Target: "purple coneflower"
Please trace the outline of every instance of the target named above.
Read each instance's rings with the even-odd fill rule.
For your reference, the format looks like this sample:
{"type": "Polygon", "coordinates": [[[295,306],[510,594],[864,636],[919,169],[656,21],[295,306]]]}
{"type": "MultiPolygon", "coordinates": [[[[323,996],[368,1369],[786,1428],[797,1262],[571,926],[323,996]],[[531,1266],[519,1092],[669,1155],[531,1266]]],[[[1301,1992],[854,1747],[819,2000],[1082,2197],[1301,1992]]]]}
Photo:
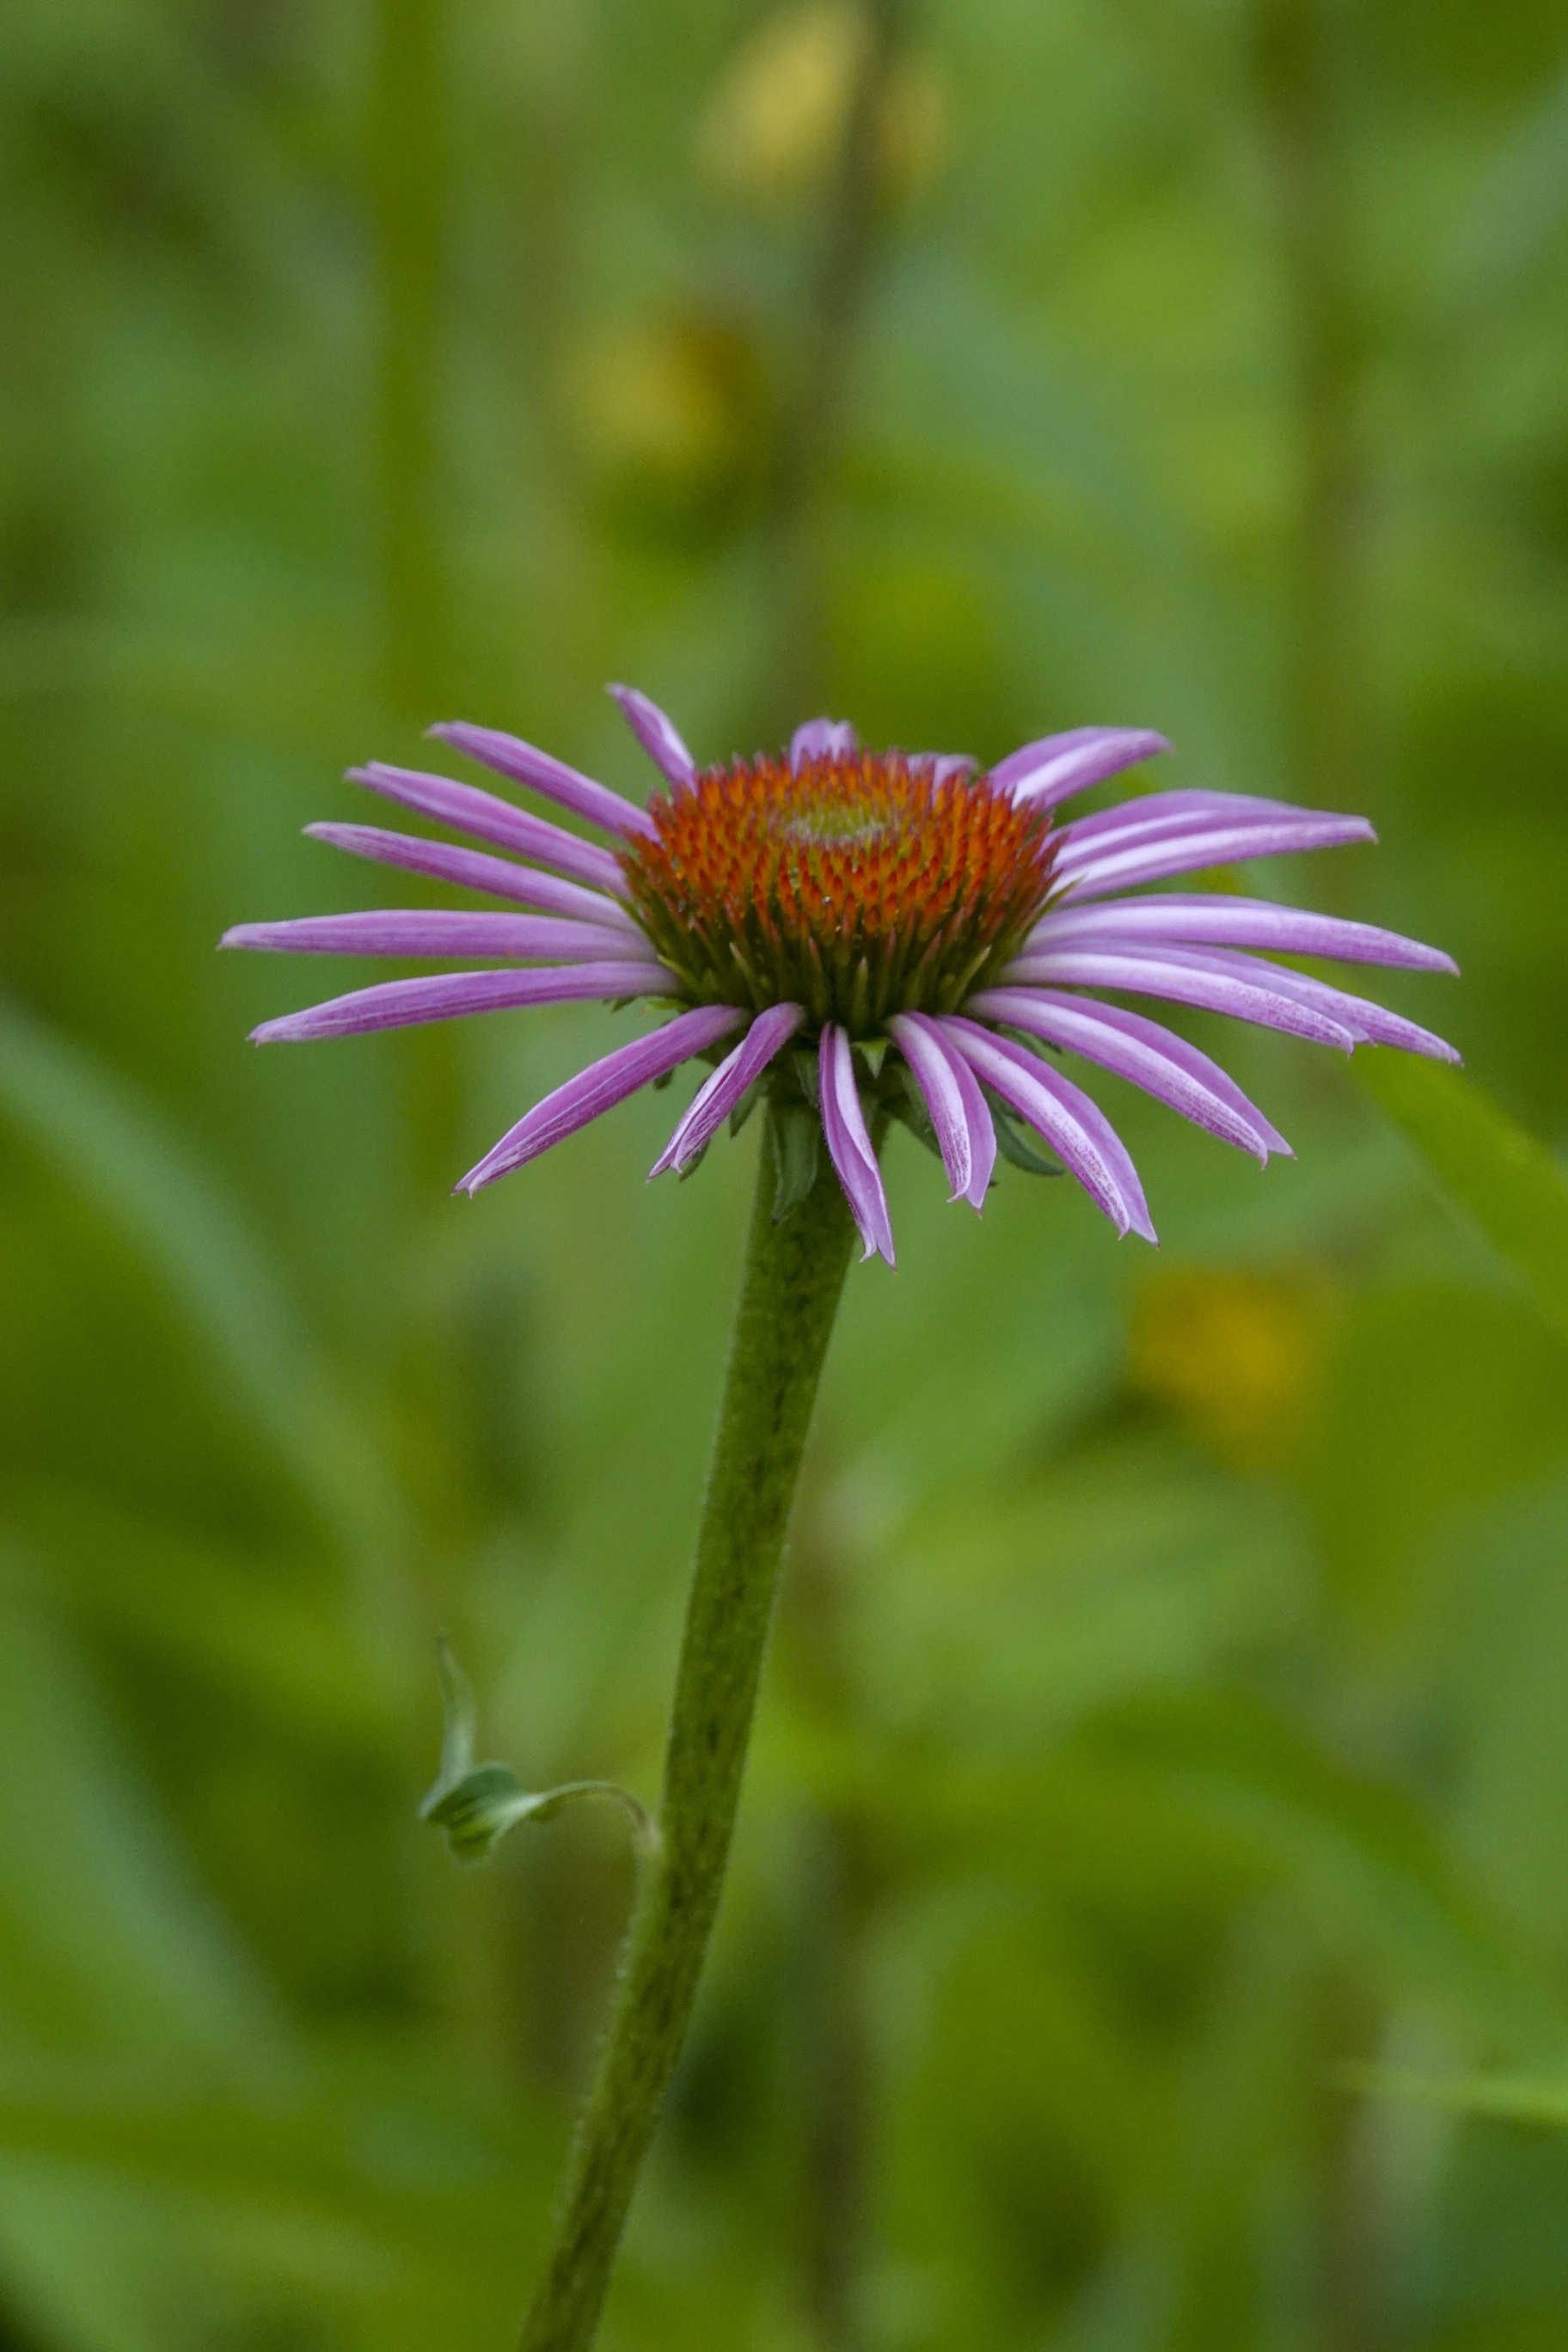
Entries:
{"type": "Polygon", "coordinates": [[[374,762],[350,774],[374,791],[508,856],[354,824],[312,824],[310,834],[355,854],[511,902],[529,913],[387,910],[237,927],[224,946],[407,957],[505,958],[505,966],[373,985],[259,1026],[257,1042],[338,1036],[524,1004],[647,998],[676,1010],[659,1027],[597,1060],[532,1108],[460,1181],[469,1193],[521,1166],[634,1091],[695,1056],[713,1066],[651,1172],[689,1170],[725,1120],[742,1114],[764,1087],[825,1141],[868,1255],[895,1255],[873,1130],[898,1116],[940,1152],[954,1196],[981,1208],[998,1152],[1045,1168],[1022,1130],[1033,1129],[1121,1232],[1156,1239],[1135,1168],[1106,1116],[1042,1051],[1073,1054],[1121,1076],[1260,1161],[1290,1148],[1213,1060],[1156,1021],[1099,1000],[1101,990],[1215,1011],[1349,1051],[1368,1042],[1457,1061],[1452,1047],[1411,1022],[1255,951],[1454,971],[1447,955],[1380,929],[1229,895],[1126,894],[1184,873],[1376,837],[1366,820],[1206,790],[1161,792],[1058,825],[1058,804],[1169,746],[1152,731],[1089,727],[1037,740],[983,773],[968,757],[863,751],[851,726],[818,719],[797,728],[787,753],[699,769],[669,719],[636,690],[610,689],[667,783],[645,809],[512,735],[457,722],[430,730],[458,751],[558,802],[614,838],[606,849],[458,781],[374,762]]]}

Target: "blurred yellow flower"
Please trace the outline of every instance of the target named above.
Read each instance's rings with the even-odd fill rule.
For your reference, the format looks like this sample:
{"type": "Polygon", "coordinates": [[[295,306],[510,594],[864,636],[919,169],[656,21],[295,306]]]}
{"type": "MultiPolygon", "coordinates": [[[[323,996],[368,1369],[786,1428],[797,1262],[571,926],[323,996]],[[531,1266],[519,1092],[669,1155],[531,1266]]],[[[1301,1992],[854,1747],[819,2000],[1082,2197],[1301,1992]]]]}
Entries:
{"type": "Polygon", "coordinates": [[[1173,1413],[1209,1450],[1234,1468],[1258,1469],[1282,1467],[1299,1454],[1310,1430],[1326,1357],[1330,1301],[1321,1280],[1310,1277],[1191,1267],[1163,1270],[1143,1285],[1134,1307],[1129,1345],[1128,1380],[1134,1393],[1173,1413]]]}
{"type": "Polygon", "coordinates": [[[740,323],[694,305],[606,327],[587,338],[568,362],[562,385],[567,427],[588,469],[611,491],[673,515],[729,504],[756,474],[768,444],[767,391],[762,363],[753,341],[740,323]]]}
{"type": "MultiPolygon", "coordinates": [[[[712,95],[698,131],[698,158],[705,177],[720,191],[767,207],[816,194],[832,175],[873,33],[867,13],[847,0],[809,0],[766,21],[741,46],[712,95]]],[[[877,125],[880,188],[886,201],[903,204],[921,193],[939,172],[948,145],[949,112],[944,80],[929,58],[898,58],[892,64],[877,125]]]]}

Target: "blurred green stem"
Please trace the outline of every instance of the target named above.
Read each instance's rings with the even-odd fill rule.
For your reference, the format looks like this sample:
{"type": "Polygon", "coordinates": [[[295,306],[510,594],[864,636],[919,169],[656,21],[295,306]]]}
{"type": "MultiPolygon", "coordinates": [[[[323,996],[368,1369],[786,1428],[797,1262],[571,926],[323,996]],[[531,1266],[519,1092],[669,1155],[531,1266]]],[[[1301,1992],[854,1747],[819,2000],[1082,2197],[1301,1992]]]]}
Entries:
{"type": "MultiPolygon", "coordinates": [[[[1278,206],[1281,290],[1294,379],[1298,497],[1289,587],[1286,691],[1296,790],[1310,806],[1363,806],[1368,762],[1367,622],[1364,567],[1371,501],[1361,408],[1363,334],[1352,286],[1338,22],[1326,0],[1262,0],[1255,25],[1257,88],[1278,206]]],[[[1336,893],[1344,887],[1342,867],[1324,865],[1323,887],[1336,893]]]]}
{"type": "MultiPolygon", "coordinates": [[[[380,317],[376,406],[381,688],[393,710],[424,727],[448,703],[449,628],[440,526],[442,362],[449,169],[445,0],[376,0],[376,63],[370,127],[369,180],[375,230],[380,317]]],[[[449,1024],[414,1032],[402,1063],[414,1161],[414,1197],[438,1199],[450,1181],[464,1097],[460,1044],[449,1024]]]]}
{"type": "Polygon", "coordinates": [[[773,1222],[776,1159],[771,1108],[761,1150],[755,1202],[679,1662],[659,1817],[661,1845],[644,1865],[606,2040],[579,2121],[545,2264],[521,2336],[521,2352],[586,2352],[595,2330],[626,2210],[686,2030],[722,1884],[782,1553],[810,1417],[855,1234],[846,1200],[825,1154],[811,1194],[780,1224],[773,1222]]]}
{"type": "Polygon", "coordinates": [[[815,283],[801,338],[801,362],[795,394],[782,433],[772,500],[779,537],[784,609],[779,634],[778,723],[785,734],[821,695],[826,665],[822,509],[826,477],[836,449],[874,257],[880,191],[881,123],[904,15],[904,0],[871,0],[865,12],[866,36],[826,206],[815,283]]]}
{"type": "Polygon", "coordinates": [[[426,721],[438,703],[444,644],[437,516],[440,334],[447,169],[441,0],[379,0],[371,164],[381,303],[377,450],[379,479],[384,687],[393,708],[426,721]]]}

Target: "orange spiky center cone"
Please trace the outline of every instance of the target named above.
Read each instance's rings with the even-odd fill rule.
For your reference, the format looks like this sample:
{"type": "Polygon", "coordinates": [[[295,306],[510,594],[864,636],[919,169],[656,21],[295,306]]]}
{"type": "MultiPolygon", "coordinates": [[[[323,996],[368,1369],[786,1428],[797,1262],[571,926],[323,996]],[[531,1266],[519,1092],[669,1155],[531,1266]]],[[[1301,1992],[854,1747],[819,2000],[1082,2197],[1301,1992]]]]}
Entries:
{"type": "Polygon", "coordinates": [[[857,752],[788,761],[762,756],[700,772],[692,785],[649,803],[658,837],[637,841],[620,856],[637,914],[656,949],[694,1003],[726,1003],[756,1012],[784,1001],[803,1003],[815,1025],[837,1020],[855,1037],[871,1037],[898,1011],[951,1012],[1013,958],[1048,896],[1055,845],[1047,815],[1016,804],[984,775],[940,774],[935,763],[897,752],[857,752]]]}

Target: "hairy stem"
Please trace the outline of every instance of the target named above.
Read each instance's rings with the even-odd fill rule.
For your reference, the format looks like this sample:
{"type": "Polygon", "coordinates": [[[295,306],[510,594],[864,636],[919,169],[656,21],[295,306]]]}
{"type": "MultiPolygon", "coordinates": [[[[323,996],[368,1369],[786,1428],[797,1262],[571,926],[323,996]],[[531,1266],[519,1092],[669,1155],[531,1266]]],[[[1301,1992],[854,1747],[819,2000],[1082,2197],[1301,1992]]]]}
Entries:
{"type": "Polygon", "coordinates": [[[813,1192],[781,1224],[772,1222],[777,1158],[770,1110],[719,1426],[699,1538],[668,1740],[658,1849],[644,1864],[608,2032],[577,2128],[545,2264],[521,2339],[521,2352],[583,2352],[592,2343],[625,2217],[664,2094],[680,2050],[722,1885],[787,1523],[816,1392],[854,1239],[850,1213],[825,1153],[813,1192]]]}

